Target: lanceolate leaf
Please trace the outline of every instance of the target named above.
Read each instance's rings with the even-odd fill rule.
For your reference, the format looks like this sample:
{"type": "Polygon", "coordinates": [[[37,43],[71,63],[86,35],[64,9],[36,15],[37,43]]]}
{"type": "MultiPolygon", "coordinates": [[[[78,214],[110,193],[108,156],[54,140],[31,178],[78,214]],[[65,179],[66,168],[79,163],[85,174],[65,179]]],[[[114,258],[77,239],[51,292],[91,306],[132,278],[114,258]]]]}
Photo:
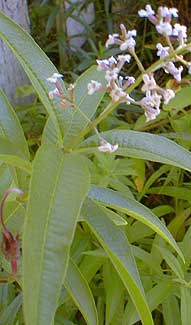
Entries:
{"type": "Polygon", "coordinates": [[[32,172],[31,171],[31,163],[28,161],[21,158],[20,158],[22,155],[20,150],[16,147],[14,143],[10,142],[7,138],[1,137],[0,138],[0,161],[4,162],[9,165],[20,168],[28,173],[32,172]]]}
{"type": "MultiPolygon", "coordinates": [[[[131,131],[116,130],[114,131],[108,131],[101,134],[103,138],[111,143],[119,145],[119,149],[116,152],[118,155],[150,160],[176,166],[187,170],[191,171],[191,153],[179,145],[172,141],[162,136],[146,133],[145,132],[131,131]]],[[[92,150],[97,150],[98,140],[96,136],[92,136],[82,143],[80,147],[85,147],[84,151],[88,150],[87,146],[91,146],[92,150]]]]}
{"type": "Polygon", "coordinates": [[[147,304],[137,268],[131,249],[131,247],[124,232],[117,227],[101,209],[92,201],[90,199],[87,205],[88,200],[86,200],[86,204],[83,205],[82,215],[101,244],[106,252],[112,263],[119,275],[130,295],[134,303],[142,321],[143,325],[153,325],[152,317],[147,304]]]}
{"type": "Polygon", "coordinates": [[[159,234],[163,238],[173,247],[184,261],[184,258],[182,253],[171,234],[168,230],[162,223],[150,210],[140,203],[133,199],[126,197],[119,193],[109,189],[103,188],[96,186],[92,186],[90,191],[88,195],[91,199],[93,199],[101,203],[106,206],[116,209],[116,210],[124,212],[142,222],[151,228],[159,234]]]}
{"type": "Polygon", "coordinates": [[[14,321],[18,311],[22,304],[22,294],[20,293],[19,295],[15,297],[13,301],[1,312],[0,317],[0,325],[10,325],[14,324],[14,321]]]}
{"type": "Polygon", "coordinates": [[[8,101],[4,93],[0,90],[0,108],[1,106],[0,113],[0,128],[3,135],[14,144],[16,148],[20,151],[20,155],[24,158],[28,160],[30,158],[29,153],[29,152],[26,140],[24,136],[24,133],[19,121],[15,112],[8,101]]]}
{"type": "Polygon", "coordinates": [[[4,15],[2,11],[0,13],[0,38],[7,43],[23,67],[28,76],[32,83],[42,102],[47,110],[53,121],[58,134],[60,143],[61,143],[62,139],[62,133],[59,124],[58,119],[54,110],[55,106],[54,101],[50,100],[48,96],[48,91],[54,88],[45,79],[57,71],[55,67],[46,55],[35,42],[29,34],[25,31],[17,24],[8,17],[4,15]]]}
{"type": "Polygon", "coordinates": [[[63,152],[52,145],[43,145],[37,153],[34,163],[32,177],[29,192],[29,199],[23,239],[23,281],[24,303],[24,310],[26,325],[52,325],[59,297],[60,292],[66,273],[68,264],[70,247],[72,242],[77,221],[81,206],[89,188],[89,174],[84,160],[80,156],[73,154],[63,154],[63,152]]]}
{"type": "MultiPolygon", "coordinates": [[[[173,290],[173,286],[172,282],[169,282],[161,279],[159,283],[157,284],[151,289],[146,293],[148,303],[151,311],[152,311],[160,305],[162,301],[164,301],[169,295],[172,291],[173,290]]],[[[122,325],[133,325],[140,320],[140,317],[134,307],[131,301],[126,306],[124,314],[123,321],[122,325]]],[[[167,324],[170,325],[172,324],[167,324]]]]}
{"type": "Polygon", "coordinates": [[[75,263],[70,259],[69,263],[66,277],[64,283],[64,285],[76,304],[84,317],[88,325],[99,325],[98,322],[98,318],[95,304],[93,296],[89,287],[88,283],[84,277],[75,263]]]}

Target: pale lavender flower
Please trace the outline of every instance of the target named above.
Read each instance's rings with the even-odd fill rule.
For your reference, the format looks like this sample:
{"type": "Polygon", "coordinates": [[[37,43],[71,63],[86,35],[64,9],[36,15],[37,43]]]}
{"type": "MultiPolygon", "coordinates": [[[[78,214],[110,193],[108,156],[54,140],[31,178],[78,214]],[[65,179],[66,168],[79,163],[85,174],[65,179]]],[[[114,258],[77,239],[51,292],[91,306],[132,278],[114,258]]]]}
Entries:
{"type": "Polygon", "coordinates": [[[120,87],[123,87],[121,88],[126,89],[130,86],[135,82],[135,78],[130,76],[123,77],[121,76],[119,77],[119,81],[120,87]]]}
{"type": "Polygon", "coordinates": [[[172,34],[174,36],[178,36],[178,37],[180,36],[186,39],[187,39],[187,27],[183,25],[181,25],[177,23],[174,25],[174,26],[172,34]]]}
{"type": "Polygon", "coordinates": [[[52,100],[54,97],[60,97],[60,93],[58,89],[56,87],[55,89],[51,91],[50,90],[48,94],[50,99],[52,100]]]}
{"type": "Polygon", "coordinates": [[[53,73],[53,75],[48,78],[47,77],[47,81],[51,82],[52,83],[56,83],[58,80],[58,78],[62,78],[64,76],[61,74],[57,73],[53,73]]]}
{"type": "Polygon", "coordinates": [[[175,94],[173,90],[171,89],[166,89],[166,90],[161,88],[161,91],[160,91],[163,97],[164,101],[165,104],[167,105],[170,101],[171,99],[175,97],[175,94]]]}
{"type": "Polygon", "coordinates": [[[116,33],[111,35],[109,35],[105,45],[107,49],[110,45],[114,45],[116,42],[116,40],[119,36],[120,35],[116,33]]]}
{"type": "Polygon", "coordinates": [[[128,64],[130,62],[131,58],[132,57],[128,54],[124,55],[119,55],[118,54],[117,59],[120,64],[123,64],[127,62],[128,64]]]}
{"type": "Polygon", "coordinates": [[[113,56],[108,59],[98,60],[96,60],[96,61],[98,65],[98,66],[97,70],[100,71],[106,71],[110,69],[116,64],[117,64],[117,61],[113,56]]]}
{"type": "Polygon", "coordinates": [[[181,74],[183,70],[183,67],[181,66],[178,68],[177,69],[173,62],[169,61],[169,62],[165,64],[165,71],[166,71],[171,74],[172,74],[175,79],[179,82],[181,81],[181,74]]]}
{"type": "Polygon", "coordinates": [[[132,30],[127,32],[125,27],[122,23],[120,26],[120,27],[122,31],[123,36],[120,46],[120,50],[122,51],[135,49],[134,48],[136,44],[136,41],[134,40],[134,36],[135,38],[137,33],[136,30],[132,30]]]}
{"type": "Polygon", "coordinates": [[[166,7],[159,7],[158,9],[158,13],[159,17],[161,17],[165,18],[166,23],[167,21],[170,22],[172,18],[172,17],[177,18],[178,16],[178,10],[175,8],[169,8],[165,6],[166,7]]]}
{"type": "Polygon", "coordinates": [[[144,84],[141,89],[143,92],[147,92],[147,91],[156,89],[157,85],[155,80],[153,76],[149,76],[148,74],[144,74],[143,77],[144,84]]]}
{"type": "Polygon", "coordinates": [[[123,91],[123,89],[119,87],[114,83],[114,86],[113,84],[112,89],[109,94],[113,101],[115,102],[121,99],[121,98],[125,98],[127,94],[123,91]]]}
{"type": "Polygon", "coordinates": [[[139,103],[144,110],[146,118],[146,122],[153,120],[160,114],[160,110],[159,108],[160,104],[161,96],[159,96],[155,93],[156,94],[150,95],[146,94],[146,97],[143,97],[140,101],[139,103]]]}
{"type": "Polygon", "coordinates": [[[174,8],[170,8],[169,10],[169,14],[170,13],[172,17],[177,18],[178,18],[178,9],[174,8]]]}
{"type": "Polygon", "coordinates": [[[105,79],[110,83],[111,80],[116,80],[118,77],[119,70],[118,68],[114,68],[111,70],[107,70],[105,75],[105,79]]]}
{"type": "Polygon", "coordinates": [[[156,28],[159,34],[171,36],[169,35],[172,35],[172,25],[168,22],[164,22],[162,19],[159,23],[159,24],[156,25],[156,28]]]}
{"type": "Polygon", "coordinates": [[[157,56],[161,57],[160,58],[160,59],[165,57],[169,55],[169,52],[170,48],[168,47],[162,47],[164,46],[160,43],[159,42],[156,46],[157,50],[158,50],[157,52],[157,56]]]}
{"type": "Polygon", "coordinates": [[[98,150],[102,152],[107,152],[111,153],[115,152],[118,148],[118,144],[115,144],[113,145],[106,141],[107,140],[102,139],[101,142],[100,146],[98,146],[98,150]]]}
{"type": "Polygon", "coordinates": [[[154,16],[155,14],[154,10],[152,9],[151,5],[147,4],[145,7],[145,11],[144,9],[142,9],[138,11],[138,15],[141,17],[145,17],[154,16]]]}
{"type": "Polygon", "coordinates": [[[88,94],[91,95],[95,93],[95,92],[100,90],[102,88],[102,84],[101,83],[94,80],[91,80],[90,84],[89,82],[87,87],[88,89],[88,94]]]}

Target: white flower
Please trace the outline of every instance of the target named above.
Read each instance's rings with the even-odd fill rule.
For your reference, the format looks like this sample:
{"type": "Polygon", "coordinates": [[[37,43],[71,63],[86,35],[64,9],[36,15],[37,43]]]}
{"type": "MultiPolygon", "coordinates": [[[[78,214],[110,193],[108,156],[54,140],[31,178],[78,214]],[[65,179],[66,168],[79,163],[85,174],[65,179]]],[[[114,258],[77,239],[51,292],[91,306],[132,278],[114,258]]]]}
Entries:
{"type": "Polygon", "coordinates": [[[52,83],[56,83],[58,78],[62,78],[64,76],[61,74],[57,73],[53,73],[53,75],[46,79],[48,81],[52,83]]]}
{"type": "Polygon", "coordinates": [[[156,87],[157,85],[155,80],[153,76],[149,76],[148,74],[144,74],[143,77],[144,84],[141,89],[143,92],[147,92],[147,91],[156,89],[156,87]]]}
{"type": "Polygon", "coordinates": [[[183,67],[181,66],[178,68],[177,69],[173,62],[169,61],[165,66],[165,69],[171,74],[172,74],[175,79],[179,82],[181,81],[181,74],[183,70],[183,67]]]}
{"type": "Polygon", "coordinates": [[[119,76],[118,80],[119,82],[120,87],[123,87],[121,88],[126,89],[130,86],[135,82],[135,78],[130,76],[126,76],[126,77],[119,76]]]}
{"type": "MultiPolygon", "coordinates": [[[[122,42],[120,46],[120,50],[123,51],[128,50],[135,47],[136,43],[136,42],[133,37],[136,37],[137,32],[135,31],[137,30],[131,30],[126,33],[124,41],[122,42]]],[[[124,25],[121,24],[121,29],[124,25]]]]}
{"type": "Polygon", "coordinates": [[[131,76],[128,77],[128,76],[124,78],[128,81],[129,85],[129,86],[134,83],[135,83],[135,78],[131,76]]]}
{"type": "Polygon", "coordinates": [[[114,102],[118,101],[120,98],[125,97],[126,97],[126,93],[124,92],[122,88],[118,87],[115,83],[110,93],[110,96],[114,102]]]}
{"type": "Polygon", "coordinates": [[[119,34],[115,34],[117,33],[114,34],[110,35],[112,34],[109,35],[105,45],[107,49],[110,45],[114,45],[116,40],[119,36],[119,34]]]}
{"type": "Polygon", "coordinates": [[[118,68],[115,68],[111,70],[107,70],[105,75],[105,79],[109,82],[112,80],[116,80],[118,78],[118,74],[119,72],[118,68]]]}
{"type": "Polygon", "coordinates": [[[142,9],[138,11],[138,15],[141,17],[147,17],[155,15],[155,13],[151,6],[152,5],[147,4],[145,7],[146,10],[142,9]]]}
{"type": "Polygon", "coordinates": [[[147,92],[146,97],[142,98],[140,102],[138,103],[141,105],[145,112],[146,120],[147,122],[151,120],[154,120],[160,113],[160,108],[161,100],[162,96],[158,95],[156,92],[151,95],[148,93],[147,92]]]}
{"type": "Polygon", "coordinates": [[[161,103],[162,96],[157,94],[157,92],[152,92],[154,93],[150,96],[152,101],[153,106],[157,108],[159,110],[161,103]]]}
{"type": "Polygon", "coordinates": [[[158,10],[160,14],[163,18],[169,18],[173,17],[177,18],[178,16],[178,9],[174,8],[163,7],[159,7],[158,10]]]}
{"type": "Polygon", "coordinates": [[[94,93],[102,88],[102,84],[101,83],[94,80],[91,80],[90,84],[89,82],[87,87],[88,89],[88,94],[90,95],[94,94],[94,93]]]}
{"type": "Polygon", "coordinates": [[[169,36],[172,35],[172,25],[168,22],[164,22],[161,20],[159,24],[156,25],[156,28],[159,34],[161,34],[165,35],[165,34],[169,36]]]}
{"type": "Polygon", "coordinates": [[[50,90],[48,94],[50,99],[52,100],[55,96],[60,96],[59,90],[56,88],[55,89],[51,91],[50,90]]]}
{"type": "Polygon", "coordinates": [[[98,145],[98,150],[102,152],[107,152],[111,153],[115,152],[118,148],[118,144],[113,145],[106,141],[107,140],[102,139],[101,141],[101,145],[99,147],[98,145]]]}
{"type": "Polygon", "coordinates": [[[122,64],[126,63],[125,62],[129,63],[131,59],[131,57],[128,53],[127,55],[119,55],[117,56],[117,60],[122,64]]]}
{"type": "Polygon", "coordinates": [[[187,27],[183,25],[181,25],[177,23],[176,25],[175,23],[172,34],[173,36],[177,36],[179,38],[185,38],[186,40],[187,36],[187,27]]]}
{"type": "Polygon", "coordinates": [[[152,120],[156,119],[156,118],[160,113],[160,109],[156,109],[152,107],[148,107],[148,108],[149,109],[145,110],[146,122],[148,122],[152,120]]]}
{"type": "Polygon", "coordinates": [[[162,92],[161,92],[164,99],[164,103],[167,104],[168,104],[171,99],[175,97],[175,94],[173,90],[171,89],[165,89],[167,90],[162,89],[162,92]]]}
{"type": "Polygon", "coordinates": [[[96,60],[96,61],[98,65],[98,66],[97,70],[100,71],[106,71],[112,68],[112,66],[116,65],[117,63],[117,61],[113,56],[108,59],[98,60],[96,60]]]}
{"type": "Polygon", "coordinates": [[[126,104],[130,104],[131,103],[136,101],[132,98],[132,96],[131,98],[129,94],[126,94],[126,96],[125,100],[126,104]]]}
{"type": "Polygon", "coordinates": [[[170,7],[169,12],[171,15],[172,16],[175,18],[178,18],[178,9],[174,8],[171,8],[170,7]]]}
{"type": "Polygon", "coordinates": [[[159,55],[160,59],[165,57],[169,55],[169,52],[170,48],[168,47],[163,47],[161,43],[158,43],[156,46],[157,50],[158,48],[157,55],[158,57],[159,55]]]}
{"type": "Polygon", "coordinates": [[[109,58],[108,58],[107,62],[108,60],[108,65],[111,66],[117,64],[117,61],[114,56],[112,56],[109,58]]]}

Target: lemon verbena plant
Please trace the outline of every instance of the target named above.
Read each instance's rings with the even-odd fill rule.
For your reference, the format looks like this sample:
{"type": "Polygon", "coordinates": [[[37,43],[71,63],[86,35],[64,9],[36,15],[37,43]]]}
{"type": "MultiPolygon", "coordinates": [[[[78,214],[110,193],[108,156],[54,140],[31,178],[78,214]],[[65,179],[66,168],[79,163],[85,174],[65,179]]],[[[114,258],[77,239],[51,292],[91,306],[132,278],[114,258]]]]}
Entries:
{"type": "MultiPolygon", "coordinates": [[[[188,58],[191,51],[191,45],[187,40],[187,28],[177,23],[178,13],[176,8],[159,7],[156,13],[148,4],[145,9],[140,9],[139,16],[148,19],[155,27],[160,36],[160,43],[156,43],[156,61],[149,68],[145,69],[136,53],[136,30],[127,30],[124,24],[121,24],[117,33],[111,34],[106,41],[106,47],[116,47],[118,55],[97,60],[97,64],[86,71],[72,84],[64,84],[63,77],[44,53],[27,33],[9,18],[0,12],[0,38],[5,41],[21,63],[47,112],[47,118],[38,150],[32,158],[19,119],[4,93],[0,91],[0,125],[1,133],[0,140],[1,180],[0,193],[1,197],[0,214],[2,233],[1,267],[0,280],[11,292],[12,302],[3,306],[0,316],[0,324],[52,325],[67,324],[109,325],[134,324],[140,321],[145,325],[152,325],[159,309],[163,313],[165,324],[170,325],[173,318],[169,318],[168,306],[172,306],[176,312],[176,318],[184,325],[188,325],[190,320],[189,306],[191,301],[189,268],[191,257],[188,251],[190,228],[179,246],[163,220],[159,218],[170,210],[163,207],[155,211],[140,203],[141,197],[137,195],[131,176],[144,169],[144,160],[165,164],[158,170],[158,178],[172,167],[191,171],[191,153],[183,147],[161,135],[135,131],[124,128],[114,128],[101,133],[99,125],[121,104],[139,106],[145,116],[146,123],[156,119],[160,114],[162,106],[167,105],[177,96],[170,83],[160,83],[159,72],[175,81],[179,88],[183,85],[190,87],[188,76],[191,72],[191,63],[188,58]],[[137,77],[125,74],[134,59],[141,74],[137,77]],[[139,97],[134,96],[136,90],[140,92],[139,97]]],[[[142,187],[142,198],[149,185],[142,187]]]]}

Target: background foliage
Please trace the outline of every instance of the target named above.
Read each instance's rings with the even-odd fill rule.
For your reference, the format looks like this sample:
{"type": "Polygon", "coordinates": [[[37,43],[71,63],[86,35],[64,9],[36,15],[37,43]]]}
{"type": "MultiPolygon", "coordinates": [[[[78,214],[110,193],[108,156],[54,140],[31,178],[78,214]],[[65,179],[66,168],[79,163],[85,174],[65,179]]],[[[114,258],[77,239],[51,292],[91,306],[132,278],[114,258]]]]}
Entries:
{"type": "MultiPolygon", "coordinates": [[[[12,185],[20,187],[26,194],[19,199],[13,193],[4,208],[5,222],[11,231],[21,233],[23,256],[17,278],[12,277],[9,263],[1,252],[0,295],[0,324],[5,325],[85,324],[96,325],[164,324],[189,325],[191,315],[190,306],[191,302],[190,275],[191,251],[190,203],[191,193],[190,183],[191,159],[189,151],[191,143],[190,90],[189,83],[179,87],[169,79],[168,84],[177,91],[176,98],[166,106],[156,120],[146,123],[141,111],[121,104],[115,111],[99,124],[99,131],[103,133],[106,140],[119,144],[117,155],[97,152],[97,139],[92,134],[72,148],[72,140],[78,139],[79,133],[88,126],[77,111],[71,116],[48,98],[49,85],[46,78],[56,71],[54,66],[29,36],[1,14],[0,19],[0,37],[8,43],[29,76],[32,86],[21,90],[24,95],[32,92],[34,96],[33,104],[12,108],[2,92],[0,95],[1,106],[0,119],[0,197],[12,185]],[[69,149],[63,153],[63,144],[69,149]],[[67,129],[69,134],[62,139],[67,129]],[[25,320],[23,314],[23,300],[25,320]]],[[[86,29],[87,42],[74,53],[69,49],[66,35],[58,22],[58,18],[63,20],[72,15],[70,11],[63,14],[60,10],[61,1],[30,1],[30,12],[33,37],[65,77],[66,85],[72,80],[76,81],[76,102],[82,111],[90,114],[89,118],[97,116],[108,103],[108,98],[102,94],[87,97],[80,107],[82,93],[86,92],[87,82],[97,75],[96,69],[91,67],[96,58],[108,57],[113,51],[103,48],[108,33],[116,30],[121,22],[143,34],[137,46],[139,55],[146,67],[155,59],[152,49],[158,35],[143,21],[139,21],[136,12],[147,2],[115,1],[98,1],[94,1],[96,22],[86,29]]],[[[165,1],[165,5],[179,7],[182,23],[188,25],[190,7],[187,2],[165,1]]],[[[132,64],[128,73],[136,74],[136,67],[132,64]]],[[[151,1],[154,7],[162,2],[151,1]]],[[[137,90],[135,96],[141,96],[137,90]]],[[[164,85],[167,80],[160,80],[164,85]]]]}

